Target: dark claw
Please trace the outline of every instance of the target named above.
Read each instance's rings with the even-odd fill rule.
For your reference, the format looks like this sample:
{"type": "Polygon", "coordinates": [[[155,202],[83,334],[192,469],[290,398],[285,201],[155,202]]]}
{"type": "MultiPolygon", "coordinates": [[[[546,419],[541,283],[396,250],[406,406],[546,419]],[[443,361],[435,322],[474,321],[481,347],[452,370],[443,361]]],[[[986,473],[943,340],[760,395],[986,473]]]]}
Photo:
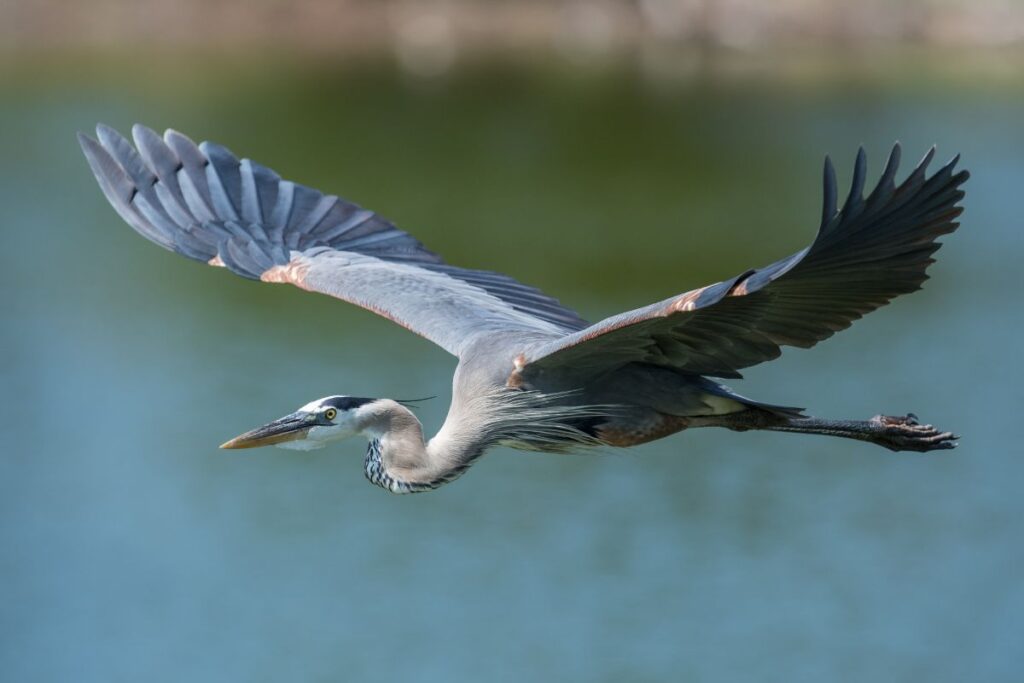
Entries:
{"type": "Polygon", "coordinates": [[[944,450],[956,448],[959,437],[951,432],[940,432],[934,426],[929,424],[921,425],[916,415],[909,413],[904,417],[886,416],[878,416],[872,421],[879,426],[879,435],[877,443],[895,451],[913,451],[924,452],[932,450],[944,450]]]}

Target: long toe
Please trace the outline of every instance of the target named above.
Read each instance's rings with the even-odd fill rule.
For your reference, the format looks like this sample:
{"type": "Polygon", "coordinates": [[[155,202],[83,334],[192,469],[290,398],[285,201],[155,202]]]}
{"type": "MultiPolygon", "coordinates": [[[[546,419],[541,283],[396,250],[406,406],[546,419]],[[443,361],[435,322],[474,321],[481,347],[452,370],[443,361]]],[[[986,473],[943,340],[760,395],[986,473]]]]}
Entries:
{"type": "Polygon", "coordinates": [[[932,425],[919,423],[917,417],[911,413],[903,417],[879,415],[871,420],[879,427],[879,443],[893,451],[910,451],[925,452],[935,450],[942,450],[955,448],[958,444],[958,436],[948,431],[944,432],[937,429],[932,425]]]}

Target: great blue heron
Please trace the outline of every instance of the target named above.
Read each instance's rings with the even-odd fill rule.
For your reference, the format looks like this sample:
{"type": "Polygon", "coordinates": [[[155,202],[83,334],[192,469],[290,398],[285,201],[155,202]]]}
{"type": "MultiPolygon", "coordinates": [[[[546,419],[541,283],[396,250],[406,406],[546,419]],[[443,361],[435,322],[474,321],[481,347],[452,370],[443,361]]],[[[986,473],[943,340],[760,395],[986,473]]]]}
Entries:
{"type": "Polygon", "coordinates": [[[954,172],[958,157],[927,178],[934,147],[903,183],[894,183],[901,147],[894,146],[877,187],[864,199],[866,164],[863,148],[858,152],[850,194],[837,211],[835,170],[825,157],[823,216],[811,246],[765,267],[591,324],[552,298],[503,274],[453,267],[385,219],[348,201],[284,180],[269,169],[207,141],[199,145],[171,129],[162,137],[138,124],[132,129],[136,149],[113,129],[99,125],[96,140],[81,134],[79,140],[104,194],[123,219],[146,238],[167,249],[252,279],[291,284],[365,307],[429,339],[458,358],[448,416],[439,432],[427,442],[418,418],[400,401],[339,395],[314,400],[293,413],[227,441],[222,449],[269,445],[308,450],[360,433],[370,440],[364,466],[369,481],[398,494],[432,489],[457,478],[493,444],[550,452],[602,445],[624,447],[658,439],[690,427],[718,426],[740,431],[755,429],[828,435],[867,441],[894,450],[926,451],[956,447],[956,436],[919,423],[913,415],[856,421],[816,419],[798,409],[749,400],[710,378],[740,378],[739,370],[778,357],[782,345],[810,347],[899,295],[920,289],[939,237],[956,229],[967,171],[954,172]]]}

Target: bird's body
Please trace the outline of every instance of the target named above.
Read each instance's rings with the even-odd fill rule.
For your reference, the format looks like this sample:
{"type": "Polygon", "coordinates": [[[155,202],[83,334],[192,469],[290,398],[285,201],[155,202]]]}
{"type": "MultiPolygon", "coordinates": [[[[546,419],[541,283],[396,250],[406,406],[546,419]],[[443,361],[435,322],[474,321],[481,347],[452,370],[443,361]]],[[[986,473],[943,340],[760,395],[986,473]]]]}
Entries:
{"type": "Polygon", "coordinates": [[[699,425],[823,434],[869,441],[898,451],[953,448],[955,436],[905,418],[877,416],[869,421],[834,421],[807,417],[800,410],[746,399],[708,377],[740,377],[738,370],[779,356],[781,345],[810,346],[899,295],[919,289],[939,236],[955,230],[966,170],[954,174],[955,159],[929,178],[924,174],[932,152],[901,185],[894,184],[900,149],[895,147],[877,188],[864,198],[865,161],[860,153],[849,198],[838,211],[832,167],[826,162],[824,211],[818,235],[811,246],[772,265],[590,325],[559,302],[502,274],[452,267],[380,216],[345,201],[281,179],[274,172],[207,142],[199,146],[172,130],[162,138],[140,125],[132,129],[137,149],[110,128],[99,126],[98,141],[80,135],[82,146],[104,193],[121,216],[140,233],[160,246],[253,279],[291,284],[364,306],[437,343],[458,358],[448,418],[433,439],[425,440],[421,424],[401,401],[333,396],[311,402],[293,414],[235,438],[224,447],[268,445],[310,449],[358,432],[370,441],[363,469],[370,481],[398,494],[433,489],[461,475],[486,449],[497,444],[550,452],[593,446],[632,446],[699,425]]]}

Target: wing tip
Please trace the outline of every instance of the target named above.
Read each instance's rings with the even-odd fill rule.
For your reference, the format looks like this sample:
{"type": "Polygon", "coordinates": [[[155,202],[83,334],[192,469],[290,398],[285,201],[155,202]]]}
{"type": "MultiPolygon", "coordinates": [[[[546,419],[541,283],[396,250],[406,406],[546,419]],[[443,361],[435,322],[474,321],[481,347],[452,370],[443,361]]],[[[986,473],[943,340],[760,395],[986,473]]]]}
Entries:
{"type": "Polygon", "coordinates": [[[123,136],[114,128],[104,123],[100,122],[96,124],[96,132],[99,142],[105,147],[109,149],[122,142],[127,142],[123,136]]]}
{"type": "Polygon", "coordinates": [[[185,141],[194,144],[188,136],[172,128],[167,128],[164,132],[163,137],[166,143],[170,144],[172,140],[185,141]]]}
{"type": "Polygon", "coordinates": [[[131,134],[137,148],[141,152],[149,145],[156,142],[162,142],[161,137],[152,129],[140,123],[134,123],[131,128],[131,134]]]}
{"type": "Polygon", "coordinates": [[[134,187],[115,158],[110,153],[101,142],[82,132],[77,132],[77,139],[91,170],[105,192],[113,192],[121,201],[127,201],[132,194],[127,191],[128,187],[134,187]]]}
{"type": "Polygon", "coordinates": [[[821,223],[819,229],[824,229],[834,216],[837,210],[837,185],[835,169],[830,156],[826,154],[824,159],[823,172],[823,191],[824,195],[823,202],[821,223]]]}
{"type": "Polygon", "coordinates": [[[880,183],[884,181],[888,184],[893,185],[894,179],[902,160],[903,147],[900,141],[896,140],[891,148],[880,183]]]}
{"type": "Polygon", "coordinates": [[[937,151],[937,144],[932,144],[916,167],[920,169],[923,174],[932,161],[937,151]]]}
{"type": "Polygon", "coordinates": [[[865,185],[867,172],[867,156],[864,146],[860,145],[857,152],[854,167],[854,173],[849,194],[844,204],[843,209],[844,213],[852,210],[863,201],[863,190],[865,185]]]}

